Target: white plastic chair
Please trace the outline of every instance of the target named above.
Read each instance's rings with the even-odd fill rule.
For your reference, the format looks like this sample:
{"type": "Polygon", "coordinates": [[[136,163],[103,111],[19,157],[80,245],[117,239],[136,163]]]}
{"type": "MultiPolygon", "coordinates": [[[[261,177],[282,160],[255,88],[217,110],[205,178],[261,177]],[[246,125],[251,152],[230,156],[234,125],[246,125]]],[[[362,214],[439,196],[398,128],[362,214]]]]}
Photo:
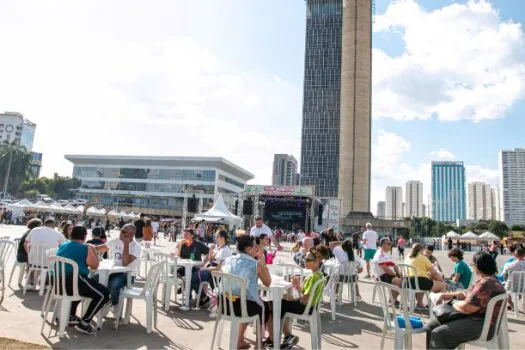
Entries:
{"type": "Polygon", "coordinates": [[[509,285],[508,291],[510,294],[512,299],[515,315],[517,317],[519,317],[519,297],[522,296],[522,312],[525,313],[525,271],[515,271],[511,272],[508,278],[510,282],[509,285]]]}
{"type": "Polygon", "coordinates": [[[379,278],[380,268],[378,263],[374,261],[371,261],[373,270],[375,273],[375,281],[376,283],[374,283],[372,299],[372,303],[373,305],[376,301],[377,287],[377,283],[381,281],[379,278]]]}
{"type": "Polygon", "coordinates": [[[300,281],[302,285],[305,276],[304,269],[297,265],[293,264],[276,264],[277,267],[282,269],[282,275],[283,279],[289,281],[290,277],[293,276],[300,276],[300,281]]]}
{"type": "Polygon", "coordinates": [[[402,287],[408,291],[408,298],[410,311],[414,312],[416,304],[416,293],[423,293],[427,298],[429,306],[429,311],[432,307],[432,302],[430,296],[430,291],[421,290],[419,286],[417,269],[411,265],[403,264],[397,264],[398,267],[401,273],[402,277],[402,287]],[[410,276],[415,276],[414,281],[415,289],[410,282],[410,276]]]}
{"type": "Polygon", "coordinates": [[[51,247],[43,245],[31,245],[29,250],[28,257],[29,268],[28,272],[24,286],[23,293],[25,295],[29,281],[33,273],[34,274],[39,274],[39,287],[40,285],[39,294],[40,296],[44,295],[46,276],[48,268],[48,257],[46,253],[48,249],[55,248],[57,247],[51,247]]]}
{"type": "Polygon", "coordinates": [[[14,272],[17,267],[19,268],[18,283],[18,285],[21,285],[26,269],[27,263],[23,262],[19,262],[16,258],[16,254],[17,254],[20,242],[20,238],[17,238],[13,240],[15,246],[14,250],[15,254],[15,258],[11,271],[9,280],[8,285],[11,285],[12,277],[13,279],[14,272]]]}
{"type": "Polygon", "coordinates": [[[338,296],[336,292],[336,287],[339,282],[339,267],[337,266],[329,270],[328,282],[327,282],[325,288],[324,286],[323,294],[329,297],[330,299],[331,317],[334,322],[336,318],[336,304],[338,296]]]}
{"type": "Polygon", "coordinates": [[[124,322],[124,324],[129,324],[132,308],[133,299],[141,299],[145,300],[146,304],[147,333],[151,333],[153,324],[157,326],[157,288],[159,279],[165,264],[161,262],[158,263],[154,263],[150,268],[145,284],[143,288],[133,287],[127,287],[122,290],[119,297],[119,303],[117,309],[117,313],[115,325],[115,332],[118,328],[119,324],[125,298],[126,301],[126,312],[124,322]]]}
{"type": "Polygon", "coordinates": [[[343,289],[346,283],[348,287],[348,300],[354,303],[354,306],[357,306],[357,270],[359,263],[354,261],[349,261],[341,264],[339,270],[338,291],[338,299],[341,305],[342,301],[343,289]],[[356,280],[353,281],[354,277],[356,280]]]}
{"type": "Polygon", "coordinates": [[[236,349],[239,327],[240,323],[250,323],[255,322],[256,326],[256,349],[261,349],[261,337],[262,333],[259,315],[248,316],[246,297],[247,281],[240,277],[230,274],[213,271],[212,275],[219,297],[219,304],[212,338],[211,349],[213,350],[217,336],[219,325],[221,325],[221,330],[219,331],[218,344],[220,348],[222,332],[222,327],[221,322],[226,321],[231,321],[230,332],[230,340],[229,349],[236,349]],[[233,303],[233,298],[240,298],[241,316],[236,316],[234,312],[233,303]]]}
{"type": "Polygon", "coordinates": [[[407,291],[393,285],[382,282],[376,282],[375,286],[382,306],[384,323],[381,338],[381,342],[380,349],[384,349],[385,338],[390,332],[394,332],[394,349],[412,349],[412,335],[426,333],[425,327],[414,329],[411,324],[408,303],[407,301],[408,297],[407,291]],[[391,292],[395,292],[399,293],[400,305],[399,313],[396,313],[391,292]],[[400,313],[405,323],[405,328],[401,328],[396,317],[400,313]]]}
{"type": "Polygon", "coordinates": [[[144,241],[141,245],[142,247],[141,252],[141,256],[139,261],[138,272],[139,275],[142,275],[142,272],[141,265],[144,264],[144,276],[140,276],[146,278],[149,270],[148,269],[148,263],[150,262],[151,258],[151,251],[150,246],[151,248],[151,243],[149,242],[144,243],[144,241]]]}
{"type": "Polygon", "coordinates": [[[510,344],[509,333],[508,331],[506,311],[509,294],[504,293],[490,299],[486,309],[484,322],[481,336],[476,340],[465,343],[457,347],[457,349],[465,349],[465,345],[470,345],[490,349],[510,349],[510,344]],[[500,302],[500,308],[494,326],[495,331],[491,339],[487,339],[488,337],[492,319],[494,312],[494,307],[500,302]]]}
{"type": "Polygon", "coordinates": [[[69,322],[70,309],[72,301],[82,301],[83,299],[78,292],[78,266],[76,262],[70,259],[54,255],[49,258],[49,269],[51,273],[49,273],[50,280],[49,299],[44,301],[44,315],[41,330],[42,333],[47,322],[47,317],[53,303],[56,300],[55,311],[53,314],[53,321],[55,318],[55,312],[60,302],[59,332],[59,337],[64,337],[65,329],[69,322]],[[66,290],[66,265],[70,265],[72,269],[72,295],[67,295],[66,290]]]}
{"type": "MultiPolygon", "coordinates": [[[[155,263],[164,263],[159,279],[159,283],[163,285],[163,289],[162,292],[164,309],[167,313],[169,311],[171,299],[171,293],[173,289],[175,296],[175,301],[177,301],[177,290],[180,285],[184,289],[184,280],[177,277],[177,257],[173,256],[173,255],[160,252],[160,251],[155,250],[150,252],[152,261],[155,263]]],[[[182,293],[182,297],[184,300],[184,293],[182,293]]]]}
{"type": "MultiPolygon", "coordinates": [[[[322,335],[320,314],[319,310],[321,302],[320,299],[317,305],[313,305],[313,301],[314,297],[317,293],[318,289],[323,289],[327,278],[322,278],[313,284],[312,291],[309,295],[308,302],[306,306],[305,310],[303,314],[288,313],[288,312],[284,314],[282,325],[284,326],[287,318],[296,319],[310,322],[309,323],[311,336],[311,349],[321,349],[321,335],[322,335]]],[[[279,341],[278,339],[273,341],[279,341]]],[[[282,328],[281,331],[282,334],[282,328]]]]}
{"type": "Polygon", "coordinates": [[[7,262],[11,254],[14,251],[15,245],[12,241],[2,239],[0,242],[0,277],[2,285],[1,287],[1,291],[0,304],[3,302],[5,290],[5,274],[7,262]]]}

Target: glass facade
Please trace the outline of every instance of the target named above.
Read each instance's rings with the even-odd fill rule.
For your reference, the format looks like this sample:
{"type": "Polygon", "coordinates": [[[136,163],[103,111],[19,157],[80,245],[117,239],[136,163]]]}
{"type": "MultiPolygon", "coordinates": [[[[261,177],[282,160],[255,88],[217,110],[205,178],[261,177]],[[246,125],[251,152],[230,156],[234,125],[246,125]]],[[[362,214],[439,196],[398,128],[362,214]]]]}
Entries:
{"type": "Polygon", "coordinates": [[[233,179],[223,175],[219,175],[219,180],[220,180],[235,186],[243,190],[244,190],[244,184],[233,179]]]}
{"type": "Polygon", "coordinates": [[[432,218],[437,221],[448,222],[456,221],[457,219],[462,220],[466,220],[466,201],[465,178],[465,170],[463,162],[432,162],[432,218]]]}
{"type": "Polygon", "coordinates": [[[205,194],[213,194],[215,186],[213,185],[188,185],[164,183],[129,182],[123,181],[102,181],[82,180],[80,188],[87,189],[113,190],[122,191],[133,191],[156,192],[179,193],[183,193],[183,188],[194,190],[201,191],[205,194]]]}
{"type": "Polygon", "coordinates": [[[302,132],[301,153],[301,185],[315,185],[317,196],[326,197],[337,197],[338,191],[340,116],[341,55],[342,25],[342,0],[307,0],[304,86],[302,132]]]}
{"type": "Polygon", "coordinates": [[[74,166],[73,177],[97,177],[106,178],[129,179],[169,180],[198,181],[205,181],[214,182],[216,177],[216,170],[210,170],[177,169],[141,168],[117,168],[96,167],[74,166]]]}
{"type": "MultiPolygon", "coordinates": [[[[126,208],[147,208],[165,210],[165,209],[172,210],[176,210],[182,212],[183,208],[183,197],[158,197],[148,196],[140,197],[122,196],[103,194],[97,194],[91,193],[89,194],[81,193],[79,197],[89,201],[98,203],[103,206],[113,208],[111,209],[123,210],[126,208]]],[[[214,200],[208,199],[203,199],[203,208],[208,208],[212,206],[214,200]]]]}

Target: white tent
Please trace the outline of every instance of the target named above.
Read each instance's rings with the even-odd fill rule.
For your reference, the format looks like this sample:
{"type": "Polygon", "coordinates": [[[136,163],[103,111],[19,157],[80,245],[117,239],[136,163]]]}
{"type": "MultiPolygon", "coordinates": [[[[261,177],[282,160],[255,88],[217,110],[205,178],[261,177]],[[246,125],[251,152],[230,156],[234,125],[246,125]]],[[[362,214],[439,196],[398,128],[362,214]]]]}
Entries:
{"type": "Polygon", "coordinates": [[[98,216],[105,215],[105,211],[103,215],[99,210],[94,207],[89,207],[86,213],[89,216],[98,216]]]}
{"type": "Polygon", "coordinates": [[[110,210],[107,214],[108,216],[115,217],[119,217],[120,215],[118,211],[114,210],[110,210]]]}
{"type": "Polygon", "coordinates": [[[478,240],[479,238],[476,234],[470,231],[469,231],[462,235],[461,234],[461,238],[463,239],[474,240],[472,239],[478,240]]]}
{"type": "Polygon", "coordinates": [[[457,233],[453,231],[449,231],[446,235],[447,238],[458,238],[462,236],[457,233]]]}
{"type": "Polygon", "coordinates": [[[207,211],[203,213],[197,214],[194,216],[194,220],[198,221],[202,220],[212,222],[218,222],[223,221],[229,223],[239,223],[243,219],[231,213],[227,208],[223,198],[222,194],[220,194],[215,201],[212,207],[207,211]]]}
{"type": "Polygon", "coordinates": [[[68,211],[63,207],[56,203],[50,204],[47,208],[48,211],[56,213],[64,213],[68,211]]]}
{"type": "Polygon", "coordinates": [[[49,205],[43,201],[38,201],[35,205],[34,203],[34,208],[38,210],[45,210],[49,209],[49,205]]]}
{"type": "Polygon", "coordinates": [[[128,218],[128,214],[124,211],[121,211],[119,214],[120,217],[124,218],[128,218]]]}
{"type": "Polygon", "coordinates": [[[28,200],[26,198],[15,203],[10,205],[11,207],[27,209],[31,209],[35,208],[35,205],[28,200]]]}
{"type": "Polygon", "coordinates": [[[97,210],[99,214],[99,215],[104,216],[106,215],[106,209],[102,208],[101,208],[97,210]]]}
{"type": "Polygon", "coordinates": [[[499,241],[500,239],[499,237],[492,233],[488,231],[479,236],[480,239],[491,241],[499,241]]]}
{"type": "Polygon", "coordinates": [[[67,205],[63,208],[68,211],[68,213],[74,214],[78,214],[78,210],[70,204],[67,205]]]}

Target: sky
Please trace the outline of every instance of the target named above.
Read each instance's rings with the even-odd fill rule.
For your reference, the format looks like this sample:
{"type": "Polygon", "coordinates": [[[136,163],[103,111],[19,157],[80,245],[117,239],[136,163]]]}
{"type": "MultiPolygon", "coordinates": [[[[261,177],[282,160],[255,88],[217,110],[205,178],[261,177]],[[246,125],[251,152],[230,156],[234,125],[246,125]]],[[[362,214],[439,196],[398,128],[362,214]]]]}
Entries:
{"type": "MultiPolygon", "coordinates": [[[[16,111],[37,124],[34,151],[43,152],[42,176],[72,175],[72,164],[64,159],[64,154],[207,156],[219,156],[227,159],[257,175],[251,183],[271,184],[273,153],[289,153],[300,159],[305,29],[305,6],[303,0],[155,0],[72,1],[60,0],[0,0],[0,111],[16,111]]],[[[523,147],[522,132],[525,126],[525,1],[377,0],[373,27],[372,190],[371,210],[375,213],[377,201],[384,200],[386,185],[403,186],[408,179],[424,181],[425,203],[430,185],[430,161],[435,160],[465,161],[468,181],[484,181],[498,185],[498,151],[523,147]]]]}

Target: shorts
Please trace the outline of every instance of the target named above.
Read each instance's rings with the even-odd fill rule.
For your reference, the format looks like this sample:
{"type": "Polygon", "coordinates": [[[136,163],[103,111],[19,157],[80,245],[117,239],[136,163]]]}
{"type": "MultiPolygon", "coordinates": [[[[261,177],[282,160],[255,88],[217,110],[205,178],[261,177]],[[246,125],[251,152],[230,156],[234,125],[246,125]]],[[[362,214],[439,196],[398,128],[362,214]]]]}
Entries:
{"type": "MultiPolygon", "coordinates": [[[[281,314],[281,318],[283,318],[286,312],[287,313],[291,313],[300,315],[304,313],[305,310],[307,305],[303,304],[298,300],[294,300],[292,301],[283,299],[282,302],[281,314]]],[[[312,314],[314,308],[313,305],[310,309],[309,314],[312,314]]]]}
{"type": "Polygon", "coordinates": [[[400,246],[398,246],[398,252],[400,253],[404,253],[405,248],[400,246]]]}
{"type": "Polygon", "coordinates": [[[385,273],[379,277],[380,281],[388,284],[392,284],[393,279],[397,276],[392,276],[386,273],[385,273]]]}
{"type": "Polygon", "coordinates": [[[353,249],[360,249],[359,242],[353,242],[353,249]]]}
{"type": "MultiPolygon", "coordinates": [[[[432,289],[433,285],[433,281],[427,278],[423,277],[417,277],[418,281],[419,288],[420,290],[429,291],[432,289]]],[[[404,285],[408,287],[408,280],[410,283],[410,285],[412,289],[416,289],[415,280],[416,277],[411,277],[407,280],[406,278],[404,285]]]]}
{"type": "Polygon", "coordinates": [[[373,259],[376,252],[376,249],[365,249],[364,253],[364,259],[365,261],[369,261],[373,259]]]}
{"type": "MultiPolygon", "coordinates": [[[[263,307],[256,302],[251,300],[247,300],[246,303],[248,316],[252,316],[259,315],[260,320],[262,325],[263,321],[263,307]]],[[[264,321],[266,322],[269,318],[271,311],[271,302],[263,301],[264,307],[264,321]]],[[[241,306],[240,299],[233,302],[233,307],[235,316],[241,317],[241,306]]],[[[229,315],[230,313],[229,306],[229,302],[226,302],[226,314],[229,315]]],[[[219,303],[222,303],[222,297],[220,297],[219,303]]],[[[284,299],[283,302],[284,304],[284,299]]]]}
{"type": "Polygon", "coordinates": [[[357,276],[355,275],[351,276],[339,275],[339,282],[345,282],[348,277],[348,280],[352,282],[353,283],[355,283],[357,280],[357,276]]]}

